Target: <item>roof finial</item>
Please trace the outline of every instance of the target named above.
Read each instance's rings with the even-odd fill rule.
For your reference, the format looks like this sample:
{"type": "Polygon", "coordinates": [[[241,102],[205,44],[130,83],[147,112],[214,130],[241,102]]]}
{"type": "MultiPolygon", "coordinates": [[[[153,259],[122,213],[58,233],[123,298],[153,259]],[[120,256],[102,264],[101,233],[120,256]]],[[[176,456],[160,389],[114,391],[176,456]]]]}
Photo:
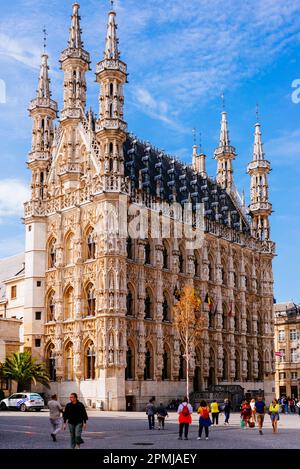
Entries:
{"type": "Polygon", "coordinates": [[[224,93],[223,91],[221,95],[222,105],[222,112],[225,112],[225,98],[224,93]]]}
{"type": "Polygon", "coordinates": [[[203,153],[202,140],[202,134],[200,130],[199,135],[199,149],[201,155],[203,153]]]}
{"type": "Polygon", "coordinates": [[[111,10],[114,11],[114,0],[110,0],[111,6],[111,10]]]}
{"type": "Polygon", "coordinates": [[[196,142],[196,128],[193,128],[192,132],[193,134],[193,144],[195,147],[197,143],[196,142]]]}
{"type": "Polygon", "coordinates": [[[44,24],[44,27],[43,31],[44,35],[43,39],[44,43],[43,42],[44,53],[46,53],[47,43],[47,38],[48,34],[45,26],[44,24]]]}
{"type": "Polygon", "coordinates": [[[259,105],[260,104],[256,103],[256,121],[258,124],[259,120],[259,105]]]}

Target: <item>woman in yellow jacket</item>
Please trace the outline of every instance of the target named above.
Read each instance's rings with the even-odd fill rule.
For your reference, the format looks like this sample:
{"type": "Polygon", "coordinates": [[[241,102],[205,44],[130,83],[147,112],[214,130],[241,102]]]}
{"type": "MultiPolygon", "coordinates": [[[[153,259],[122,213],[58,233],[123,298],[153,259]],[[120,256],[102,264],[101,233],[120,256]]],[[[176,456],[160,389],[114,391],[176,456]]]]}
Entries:
{"type": "Polygon", "coordinates": [[[272,402],[269,407],[269,412],[273,428],[273,433],[277,433],[277,423],[279,419],[279,405],[277,399],[273,398],[272,402]]]}

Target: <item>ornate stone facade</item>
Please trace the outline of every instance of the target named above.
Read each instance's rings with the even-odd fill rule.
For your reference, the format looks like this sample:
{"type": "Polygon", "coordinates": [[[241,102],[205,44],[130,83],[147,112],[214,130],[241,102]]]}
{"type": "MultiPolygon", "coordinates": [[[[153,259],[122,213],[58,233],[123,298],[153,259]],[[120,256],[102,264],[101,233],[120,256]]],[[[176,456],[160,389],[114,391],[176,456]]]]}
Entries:
{"type": "MultiPolygon", "coordinates": [[[[194,148],[192,165],[187,166],[129,135],[123,113],[124,102],[123,87],[127,80],[127,65],[120,60],[114,10],[110,11],[104,58],[97,65],[96,76],[101,88],[98,117],[91,111],[85,112],[86,73],[90,62],[89,54],[83,49],[78,13],[79,5],[74,3],[68,48],[60,55],[64,76],[64,106],[58,128],[53,128],[58,105],[51,98],[48,74],[47,55],[43,54],[38,94],[31,104],[30,113],[33,119],[33,139],[28,165],[32,173],[32,198],[25,206],[26,244],[26,283],[25,316],[33,319],[36,309],[43,312],[42,330],[44,355],[52,380],[52,389],[65,401],[70,391],[77,391],[88,404],[113,410],[134,406],[140,410],[152,394],[166,402],[183,394],[185,389],[183,353],[172,323],[172,310],[176,291],[187,284],[194,285],[201,298],[208,325],[201,340],[192,352],[190,375],[195,390],[205,389],[211,384],[241,384],[246,390],[263,389],[269,395],[272,391],[274,373],[272,260],[275,248],[269,237],[268,222],[267,177],[263,170],[263,160],[251,166],[253,212],[249,211],[241,204],[233,183],[232,164],[236,151],[230,146],[226,115],[223,111],[220,141],[215,157],[218,161],[218,176],[216,181],[206,176],[205,157],[194,148]],[[180,210],[187,202],[191,207],[191,232],[181,234],[175,205],[180,210]],[[201,231],[197,231],[197,204],[201,204],[204,217],[201,231]],[[196,232],[202,235],[196,248],[189,242],[196,232]],[[145,234],[135,239],[131,232],[133,225],[145,234]],[[163,231],[164,220],[170,220],[170,226],[163,231]],[[212,300],[212,308],[204,301],[208,295],[212,300]],[[37,291],[37,279],[43,285],[37,291]],[[255,177],[258,170],[263,178],[255,177]]],[[[34,354],[34,334],[29,330],[27,334],[34,354]]],[[[260,137],[256,135],[256,148],[262,148],[260,137]]]]}

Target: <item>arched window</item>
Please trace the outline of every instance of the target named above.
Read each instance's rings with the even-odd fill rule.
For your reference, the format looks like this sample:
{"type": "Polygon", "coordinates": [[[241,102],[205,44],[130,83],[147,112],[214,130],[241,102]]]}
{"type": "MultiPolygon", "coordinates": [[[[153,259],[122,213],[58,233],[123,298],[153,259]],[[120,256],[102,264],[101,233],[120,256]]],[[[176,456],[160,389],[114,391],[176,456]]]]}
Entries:
{"type": "Polygon", "coordinates": [[[128,346],[126,354],[126,359],[125,378],[127,380],[134,379],[135,372],[134,369],[134,353],[133,348],[128,342],[128,346]]]}
{"type": "Polygon", "coordinates": [[[235,354],[235,375],[234,380],[236,381],[240,381],[240,372],[241,368],[240,361],[240,354],[239,354],[236,349],[235,354]]]}
{"type": "Polygon", "coordinates": [[[250,353],[248,351],[247,356],[247,381],[251,381],[252,377],[252,361],[250,353]]]}
{"type": "Polygon", "coordinates": [[[55,382],[56,380],[56,368],[55,355],[54,348],[55,350],[54,344],[50,344],[47,349],[46,354],[46,367],[50,380],[51,381],[55,382]]]}
{"type": "Polygon", "coordinates": [[[184,273],[185,272],[185,268],[184,255],[183,249],[184,248],[180,247],[179,254],[179,271],[180,273],[184,273]]]}
{"type": "Polygon", "coordinates": [[[55,267],[56,257],[56,245],[55,247],[56,240],[53,238],[52,238],[49,243],[48,248],[48,268],[50,269],[55,267]]]}
{"type": "Polygon", "coordinates": [[[74,365],[73,348],[73,344],[69,342],[66,346],[65,349],[65,380],[68,381],[72,381],[74,376],[74,365]]]}
{"type": "Polygon", "coordinates": [[[228,330],[228,320],[227,309],[227,305],[224,303],[223,302],[222,309],[222,326],[223,330],[228,330]]]}
{"type": "Polygon", "coordinates": [[[199,252],[195,250],[194,253],[194,258],[195,276],[197,277],[201,277],[201,266],[199,252]]]}
{"type": "Polygon", "coordinates": [[[233,272],[233,284],[234,288],[238,288],[238,276],[236,270],[233,272]]]}
{"type": "Polygon", "coordinates": [[[164,241],[163,246],[163,268],[165,269],[169,269],[169,247],[167,243],[167,242],[164,241]]]}
{"type": "Polygon", "coordinates": [[[113,171],[113,160],[111,157],[109,160],[109,172],[112,173],[113,171]]]}
{"type": "Polygon", "coordinates": [[[221,270],[222,280],[222,285],[226,286],[227,284],[227,273],[225,261],[223,261],[221,270]]]}
{"type": "Polygon", "coordinates": [[[127,240],[127,258],[132,260],[133,258],[133,248],[132,241],[131,237],[128,237],[127,240]]]}
{"type": "Polygon", "coordinates": [[[169,380],[170,378],[170,354],[169,349],[166,345],[164,348],[163,355],[163,363],[162,376],[162,380],[169,380]]]}
{"type": "Polygon", "coordinates": [[[90,283],[86,288],[87,309],[87,315],[90,316],[95,316],[96,310],[96,303],[95,292],[93,284],[90,283]]]}
{"type": "Polygon", "coordinates": [[[65,241],[65,259],[66,265],[72,264],[73,262],[73,255],[74,241],[74,237],[73,233],[69,233],[66,238],[65,241]]]}
{"type": "Polygon", "coordinates": [[[69,319],[73,319],[74,299],[73,294],[74,292],[72,287],[70,285],[66,290],[64,296],[64,311],[65,313],[64,318],[65,320],[69,319]]]}
{"type": "Polygon", "coordinates": [[[152,348],[150,344],[146,344],[145,362],[144,375],[144,380],[152,380],[153,378],[153,359],[152,348]]]}
{"type": "Polygon", "coordinates": [[[184,351],[182,347],[180,348],[179,365],[179,380],[185,380],[186,378],[186,361],[184,355],[184,351]]]}
{"type": "Polygon", "coordinates": [[[262,354],[259,354],[258,361],[258,381],[263,381],[264,379],[264,364],[262,354]]]}
{"type": "Polygon", "coordinates": [[[163,312],[163,321],[170,321],[169,306],[168,298],[166,294],[164,292],[163,297],[163,302],[162,306],[163,312]]]}
{"type": "Polygon", "coordinates": [[[93,259],[95,259],[95,250],[96,252],[95,236],[94,231],[91,227],[87,234],[87,258],[88,260],[93,259]]]}
{"type": "Polygon", "coordinates": [[[252,332],[252,322],[250,314],[250,312],[247,308],[246,315],[247,315],[246,318],[246,332],[247,334],[251,334],[252,332]]]}
{"type": "Polygon", "coordinates": [[[112,98],[114,91],[114,87],[113,83],[110,83],[110,95],[112,98]]]}
{"type": "Polygon", "coordinates": [[[110,104],[109,109],[109,117],[112,118],[113,118],[113,104],[110,104]]]}
{"type": "Polygon", "coordinates": [[[260,335],[264,335],[264,325],[261,314],[258,314],[257,327],[257,333],[260,335]]]}
{"type": "Polygon", "coordinates": [[[228,379],[228,356],[227,351],[223,349],[223,360],[222,377],[222,381],[227,381],[228,379]]]}
{"type": "Polygon", "coordinates": [[[127,307],[126,311],[126,315],[130,316],[134,316],[134,299],[132,286],[129,283],[127,287],[128,289],[128,290],[126,302],[126,307],[127,307]]]}
{"type": "Polygon", "coordinates": [[[212,258],[209,258],[208,269],[208,280],[213,282],[214,280],[214,273],[213,262],[212,258]]]}
{"type": "Polygon", "coordinates": [[[145,319],[152,319],[152,296],[150,291],[147,287],[146,291],[145,304],[145,319]]]}
{"type": "Polygon", "coordinates": [[[47,299],[47,322],[50,322],[55,320],[55,293],[53,290],[49,292],[47,299]]]}
{"type": "Polygon", "coordinates": [[[145,245],[145,264],[147,265],[151,265],[151,247],[149,241],[147,241],[145,245]]]}
{"type": "Polygon", "coordinates": [[[95,361],[96,357],[94,344],[90,343],[86,349],[85,353],[86,365],[86,370],[85,379],[95,379],[95,361]]]}

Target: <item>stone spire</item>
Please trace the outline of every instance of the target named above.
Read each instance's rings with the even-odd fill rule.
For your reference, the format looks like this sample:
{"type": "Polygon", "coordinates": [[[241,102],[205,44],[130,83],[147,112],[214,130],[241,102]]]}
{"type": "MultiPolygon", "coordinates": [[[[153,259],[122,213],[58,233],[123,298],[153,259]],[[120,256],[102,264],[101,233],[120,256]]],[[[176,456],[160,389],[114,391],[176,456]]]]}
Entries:
{"type": "Polygon", "coordinates": [[[255,131],[254,146],[253,157],[253,161],[262,160],[264,159],[263,145],[262,142],[261,135],[260,123],[257,122],[255,125],[255,131]]]}
{"type": "Polygon", "coordinates": [[[235,158],[236,154],[235,148],[230,145],[229,133],[227,119],[227,114],[223,109],[221,116],[221,121],[220,138],[219,145],[215,151],[214,157],[217,161],[217,182],[225,189],[230,192],[232,188],[233,182],[233,171],[232,162],[235,158]]]}
{"type": "Polygon", "coordinates": [[[29,109],[30,116],[33,120],[32,137],[32,145],[28,161],[28,166],[32,173],[32,199],[36,200],[44,197],[44,186],[46,178],[47,169],[51,158],[51,151],[54,135],[54,121],[57,116],[57,111],[58,107],[56,102],[51,99],[48,59],[48,55],[44,53],[41,58],[41,64],[38,85],[35,98],[30,102],[29,109]]]}
{"type": "Polygon", "coordinates": [[[79,10],[80,6],[78,3],[74,3],[71,20],[70,34],[69,35],[68,46],[61,54],[60,61],[62,70],[64,71],[64,106],[61,116],[61,120],[80,118],[85,108],[86,100],[86,82],[85,73],[89,70],[90,60],[90,56],[88,52],[83,49],[83,43],[81,38],[81,34],[79,10]]]}
{"type": "Polygon", "coordinates": [[[254,142],[253,155],[252,162],[247,166],[247,171],[251,178],[251,201],[249,207],[250,214],[252,218],[252,235],[257,238],[263,240],[270,240],[270,235],[269,216],[272,214],[272,206],[269,201],[268,186],[268,175],[270,171],[270,165],[269,161],[265,160],[261,135],[260,123],[258,121],[255,125],[254,142]]]}
{"type": "Polygon", "coordinates": [[[219,148],[223,148],[224,150],[228,147],[230,146],[229,133],[227,121],[227,114],[224,110],[222,113],[221,124],[220,137],[219,148]]]}
{"type": "Polygon", "coordinates": [[[48,63],[48,56],[45,52],[41,57],[40,77],[39,78],[37,94],[37,98],[46,99],[50,99],[51,95],[50,88],[50,81],[48,73],[49,68],[48,63]]]}
{"type": "Polygon", "coordinates": [[[73,6],[73,11],[71,21],[71,25],[69,39],[68,43],[69,47],[69,48],[76,49],[82,49],[83,47],[83,43],[81,39],[81,34],[82,32],[80,26],[80,17],[78,12],[80,7],[79,3],[74,3],[73,6]]]}
{"type": "Polygon", "coordinates": [[[116,13],[112,8],[108,14],[108,22],[104,58],[96,65],[96,79],[100,86],[99,109],[99,118],[96,123],[96,129],[97,139],[102,149],[102,154],[104,159],[102,167],[105,174],[113,174],[117,177],[122,177],[124,174],[124,164],[123,145],[126,139],[127,124],[124,120],[124,99],[123,88],[125,83],[127,83],[127,66],[120,58],[118,47],[116,17],[116,13]]]}
{"type": "Polygon", "coordinates": [[[118,60],[120,57],[120,53],[118,49],[119,39],[118,41],[117,34],[117,25],[115,20],[116,18],[116,13],[112,8],[108,15],[108,20],[106,40],[104,56],[104,58],[118,60]]]}

